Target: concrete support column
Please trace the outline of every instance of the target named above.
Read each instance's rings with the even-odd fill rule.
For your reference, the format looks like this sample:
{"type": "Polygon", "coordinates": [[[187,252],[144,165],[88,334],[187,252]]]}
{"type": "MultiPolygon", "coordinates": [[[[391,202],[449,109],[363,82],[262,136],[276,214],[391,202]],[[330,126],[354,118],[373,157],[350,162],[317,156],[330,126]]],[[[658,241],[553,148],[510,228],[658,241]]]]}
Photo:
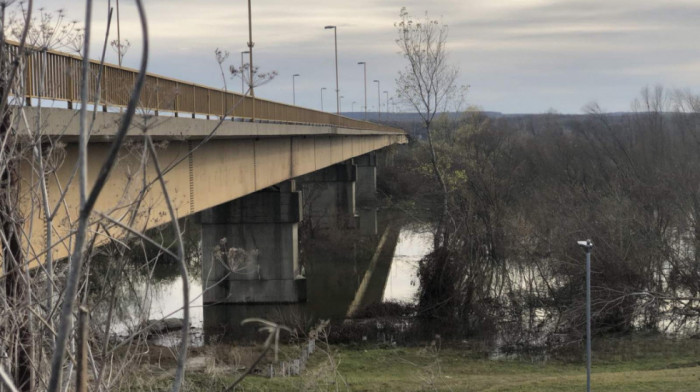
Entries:
{"type": "Polygon", "coordinates": [[[377,216],[377,209],[376,205],[377,199],[377,170],[376,166],[377,160],[376,152],[371,152],[364,155],[354,158],[353,161],[357,167],[356,194],[358,207],[359,225],[360,232],[365,235],[378,235],[377,216]]]}
{"type": "Polygon", "coordinates": [[[305,217],[310,219],[313,228],[324,229],[338,228],[342,229],[355,227],[356,206],[355,183],[357,176],[357,167],[351,162],[346,162],[327,167],[297,179],[304,194],[305,217]]]}
{"type": "Polygon", "coordinates": [[[204,304],[294,303],[305,300],[306,293],[304,279],[300,277],[298,262],[298,224],[301,219],[301,196],[292,180],[209,209],[201,212],[202,238],[203,284],[206,289],[203,300],[204,304]]]}
{"type": "Polygon", "coordinates": [[[354,158],[353,161],[357,168],[356,189],[356,194],[358,206],[363,207],[368,205],[373,207],[376,200],[377,184],[377,172],[376,163],[377,161],[376,152],[371,152],[364,155],[354,158]]]}

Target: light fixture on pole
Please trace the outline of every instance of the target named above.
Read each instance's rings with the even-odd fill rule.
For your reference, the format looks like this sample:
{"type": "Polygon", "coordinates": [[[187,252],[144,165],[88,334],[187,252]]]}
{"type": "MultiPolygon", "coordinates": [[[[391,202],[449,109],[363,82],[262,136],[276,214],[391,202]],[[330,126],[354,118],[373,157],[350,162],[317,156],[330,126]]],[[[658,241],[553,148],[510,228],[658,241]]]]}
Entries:
{"type": "Polygon", "coordinates": [[[377,87],[378,103],[377,108],[378,116],[378,120],[381,120],[381,101],[380,90],[381,92],[380,85],[380,81],[378,80],[373,80],[373,82],[377,83],[377,87]]]}
{"type": "Polygon", "coordinates": [[[301,75],[297,74],[294,74],[292,75],[293,83],[293,105],[296,105],[295,100],[295,78],[301,75]]]}
{"type": "Polygon", "coordinates": [[[339,116],[340,112],[340,97],[339,93],[338,72],[338,65],[337,42],[337,27],[332,25],[331,25],[323,27],[326,29],[333,29],[334,31],[335,56],[335,63],[336,85],[337,108],[337,113],[339,116]]]}
{"type": "Polygon", "coordinates": [[[591,263],[590,256],[593,245],[592,241],[590,239],[582,241],[577,241],[577,244],[585,250],[586,254],[586,350],[587,366],[586,370],[587,374],[587,387],[586,391],[590,392],[591,380],[590,382],[591,370],[591,293],[590,289],[591,271],[591,263]]]}
{"type": "Polygon", "coordinates": [[[324,104],[323,91],[327,89],[326,87],[322,87],[321,90],[321,111],[324,111],[324,104]]]}
{"type": "Polygon", "coordinates": [[[241,80],[241,93],[243,94],[245,93],[244,84],[245,75],[244,70],[244,55],[250,53],[250,51],[242,51],[241,54],[241,64],[240,68],[241,76],[240,74],[241,80]]]}
{"type": "Polygon", "coordinates": [[[367,88],[366,67],[366,62],[362,61],[357,63],[359,65],[363,65],[364,71],[364,119],[367,120],[367,88]]]}

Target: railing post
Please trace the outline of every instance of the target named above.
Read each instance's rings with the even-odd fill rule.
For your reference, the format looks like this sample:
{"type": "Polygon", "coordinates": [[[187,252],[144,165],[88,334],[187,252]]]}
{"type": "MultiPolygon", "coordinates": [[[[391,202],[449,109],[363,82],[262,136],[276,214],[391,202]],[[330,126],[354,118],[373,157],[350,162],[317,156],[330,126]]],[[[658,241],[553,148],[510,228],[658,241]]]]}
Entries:
{"type": "Polygon", "coordinates": [[[206,119],[207,119],[211,118],[209,117],[211,113],[211,90],[209,89],[207,89],[207,110],[206,119]]]}
{"type": "Polygon", "coordinates": [[[160,103],[159,94],[160,93],[159,88],[159,82],[158,84],[159,78],[155,78],[156,80],[156,85],[155,89],[156,93],[156,103],[155,116],[158,116],[159,114],[160,103]]]}
{"type": "Polygon", "coordinates": [[[178,117],[179,104],[179,98],[180,94],[179,89],[179,84],[177,81],[175,85],[175,90],[176,94],[175,95],[175,100],[174,105],[175,103],[175,109],[174,116],[177,117],[178,117]]]}
{"type": "Polygon", "coordinates": [[[102,73],[103,75],[100,81],[101,87],[99,91],[99,95],[96,98],[96,102],[100,102],[101,99],[103,104],[102,106],[102,110],[103,112],[107,112],[107,104],[106,95],[107,97],[106,90],[107,86],[106,79],[106,68],[105,66],[101,64],[102,68],[102,73]],[[104,92],[105,99],[102,99],[102,96],[104,92]]]}
{"type": "MultiPolygon", "coordinates": [[[[26,50],[26,58],[27,62],[26,67],[26,74],[25,85],[26,93],[25,91],[26,99],[26,106],[31,106],[31,100],[30,96],[32,95],[33,84],[32,79],[33,81],[33,69],[32,65],[31,54],[26,50]]],[[[18,51],[17,56],[21,55],[18,51]]]]}
{"type": "Polygon", "coordinates": [[[68,109],[73,109],[74,90],[72,74],[72,71],[69,65],[67,72],[68,70],[68,80],[69,88],[68,92],[69,96],[67,101],[67,105],[68,109]]]}

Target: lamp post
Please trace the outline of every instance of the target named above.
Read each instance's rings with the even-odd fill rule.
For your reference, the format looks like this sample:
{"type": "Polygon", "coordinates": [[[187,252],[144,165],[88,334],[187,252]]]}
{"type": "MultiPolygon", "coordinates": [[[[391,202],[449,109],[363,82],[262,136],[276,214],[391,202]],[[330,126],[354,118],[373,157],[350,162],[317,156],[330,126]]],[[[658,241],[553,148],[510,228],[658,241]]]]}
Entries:
{"type": "Polygon", "coordinates": [[[339,96],[339,108],[342,108],[342,99],[345,97],[343,96],[339,96]]]}
{"type": "Polygon", "coordinates": [[[385,113],[388,113],[389,111],[389,102],[388,91],[383,91],[385,95],[385,106],[386,108],[385,113]]]}
{"type": "Polygon", "coordinates": [[[255,105],[254,84],[253,77],[252,73],[254,69],[253,60],[253,49],[254,43],[252,39],[252,21],[251,0],[248,0],[248,19],[249,35],[249,39],[247,43],[249,50],[249,71],[248,76],[249,92],[252,99],[251,105],[252,109],[251,120],[254,121],[255,119],[255,105]]]}
{"type": "Polygon", "coordinates": [[[324,111],[324,106],[323,91],[326,90],[326,87],[322,87],[321,90],[321,111],[324,111]]]}
{"type": "Polygon", "coordinates": [[[587,374],[587,387],[586,391],[590,392],[590,387],[591,383],[590,379],[591,373],[591,304],[590,279],[591,264],[590,257],[593,244],[590,239],[583,241],[578,241],[577,244],[585,250],[586,254],[586,348],[587,366],[586,370],[587,374]]]}
{"type": "Polygon", "coordinates": [[[244,84],[244,78],[245,80],[244,73],[244,68],[243,70],[244,64],[244,55],[250,53],[250,51],[242,51],[241,54],[241,65],[240,67],[241,71],[241,76],[240,74],[241,80],[241,93],[243,94],[245,93],[244,84]]]}
{"type": "Polygon", "coordinates": [[[253,77],[252,72],[254,68],[253,65],[253,49],[254,43],[252,39],[252,17],[251,4],[251,0],[248,0],[248,15],[249,39],[247,43],[249,50],[248,52],[249,56],[249,85],[250,95],[254,98],[254,94],[253,77]]]}
{"type": "Polygon", "coordinates": [[[117,26],[117,44],[118,60],[118,64],[121,68],[122,64],[121,42],[120,35],[120,13],[119,0],[116,0],[116,4],[117,26]]]}
{"type": "Polygon", "coordinates": [[[295,100],[295,78],[301,75],[297,74],[294,74],[292,75],[293,83],[293,105],[296,105],[295,100]]]}
{"type": "Polygon", "coordinates": [[[381,92],[380,85],[380,81],[378,80],[373,80],[373,82],[377,83],[378,104],[377,106],[378,116],[378,120],[381,120],[381,101],[380,90],[381,92]]]}
{"type": "Polygon", "coordinates": [[[332,25],[328,25],[330,26],[325,26],[325,29],[333,29],[334,31],[335,56],[335,63],[336,85],[337,108],[337,113],[339,116],[340,112],[340,97],[339,93],[338,74],[338,66],[337,43],[337,27],[332,25]]]}
{"type": "Polygon", "coordinates": [[[366,66],[366,62],[362,61],[357,63],[359,65],[363,65],[364,71],[364,113],[365,111],[364,119],[367,120],[367,89],[366,66]]]}

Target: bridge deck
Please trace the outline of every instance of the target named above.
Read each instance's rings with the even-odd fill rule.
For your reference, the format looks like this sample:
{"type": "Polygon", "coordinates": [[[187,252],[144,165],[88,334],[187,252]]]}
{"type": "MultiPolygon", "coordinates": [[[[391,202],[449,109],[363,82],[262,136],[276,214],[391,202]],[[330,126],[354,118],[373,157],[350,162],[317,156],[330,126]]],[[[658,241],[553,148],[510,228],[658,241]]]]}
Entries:
{"type": "MultiPolygon", "coordinates": [[[[139,139],[144,128],[154,139],[159,140],[158,159],[166,169],[165,180],[178,217],[183,217],[288,180],[393,144],[406,142],[405,133],[399,129],[318,111],[255,98],[150,74],[140,102],[139,115],[134,118],[129,134],[132,141],[122,147],[119,160],[97,201],[94,216],[103,214],[142,230],[162,225],[169,219],[161,190],[158,185],[154,168],[139,139]],[[217,120],[200,119],[195,116],[216,116],[217,120]],[[168,111],[179,116],[157,116],[168,111]],[[190,113],[192,118],[182,117],[183,112],[190,113]]],[[[27,262],[36,267],[49,250],[56,260],[69,255],[79,209],[78,181],[74,179],[77,157],[78,111],[62,109],[41,109],[41,134],[64,143],[54,143],[44,158],[49,166],[46,184],[50,207],[56,209],[50,228],[54,238],[50,251],[46,244],[46,220],[43,213],[37,163],[30,154],[20,161],[19,206],[25,223],[24,242],[27,262]]],[[[38,97],[72,103],[78,100],[81,58],[64,53],[31,49],[20,56],[16,45],[11,45],[12,54],[22,62],[24,71],[20,82],[26,89],[27,102],[38,97]]],[[[90,78],[91,104],[106,108],[125,106],[136,75],[136,70],[104,64],[102,79],[97,80],[101,65],[92,60],[90,78]]],[[[94,181],[107,154],[110,141],[122,116],[113,111],[97,113],[88,149],[88,182],[94,181]]],[[[17,121],[17,135],[27,135],[39,115],[39,109],[25,106],[22,121],[17,121]]],[[[96,245],[127,234],[121,229],[95,226],[96,245]]]]}

